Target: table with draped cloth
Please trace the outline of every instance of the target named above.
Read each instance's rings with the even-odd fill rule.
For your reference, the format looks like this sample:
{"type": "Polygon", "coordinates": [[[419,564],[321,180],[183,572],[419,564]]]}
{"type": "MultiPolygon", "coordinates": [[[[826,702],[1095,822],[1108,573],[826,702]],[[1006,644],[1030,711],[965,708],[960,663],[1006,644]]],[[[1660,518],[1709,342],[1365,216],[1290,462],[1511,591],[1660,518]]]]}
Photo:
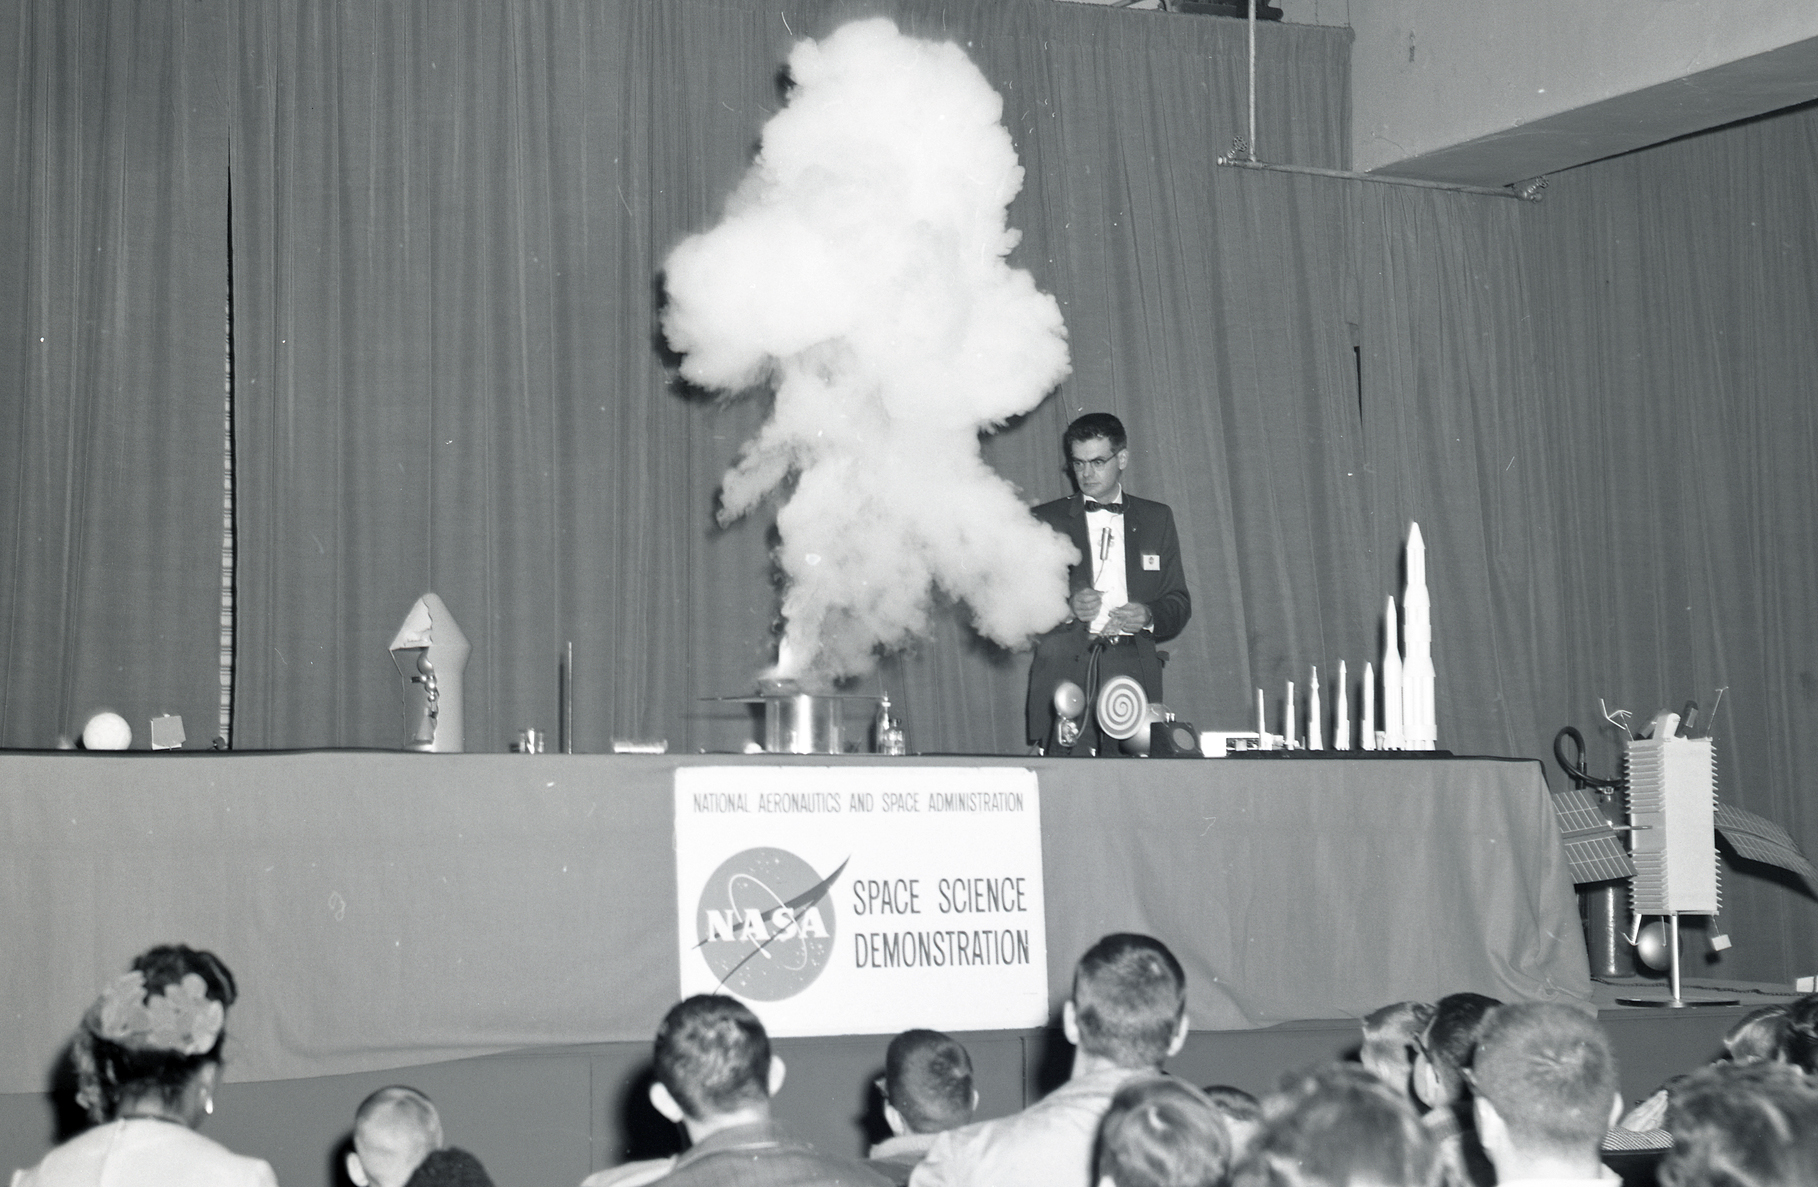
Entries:
{"type": "Polygon", "coordinates": [[[1050,996],[1064,997],[1075,957],[1104,932],[1131,930],[1162,936],[1186,966],[1193,1028],[1242,1030],[1292,1020],[1356,1017],[1386,1003],[1472,989],[1503,999],[1590,999],[1582,926],[1537,761],[1362,754],[1353,758],[1093,761],[959,757],[436,755],[343,751],[254,754],[0,753],[0,980],[10,1019],[0,1031],[0,1092],[34,1092],[98,987],[150,943],[178,940],[219,952],[239,977],[243,998],[233,1011],[229,1078],[259,1081],[401,1067],[516,1048],[648,1039],[678,991],[671,784],[681,764],[887,764],[923,768],[937,782],[943,766],[1029,766],[1040,783],[1050,996]]]}

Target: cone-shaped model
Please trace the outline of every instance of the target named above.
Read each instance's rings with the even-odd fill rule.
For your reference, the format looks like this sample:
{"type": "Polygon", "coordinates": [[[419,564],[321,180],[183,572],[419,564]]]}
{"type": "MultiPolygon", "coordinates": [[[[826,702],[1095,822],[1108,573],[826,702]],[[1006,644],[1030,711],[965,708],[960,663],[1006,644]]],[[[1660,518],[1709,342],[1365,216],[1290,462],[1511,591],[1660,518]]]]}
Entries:
{"type": "Polygon", "coordinates": [[[429,591],[414,603],[389,649],[401,678],[405,728],[405,749],[449,753],[464,751],[464,669],[471,646],[438,595],[429,591]]]}

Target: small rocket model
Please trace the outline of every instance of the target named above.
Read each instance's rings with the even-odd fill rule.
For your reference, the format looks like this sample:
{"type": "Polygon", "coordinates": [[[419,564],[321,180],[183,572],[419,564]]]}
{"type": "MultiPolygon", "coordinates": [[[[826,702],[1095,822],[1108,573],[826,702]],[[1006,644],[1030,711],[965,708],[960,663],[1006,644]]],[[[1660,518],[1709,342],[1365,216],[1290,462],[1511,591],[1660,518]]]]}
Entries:
{"type": "Polygon", "coordinates": [[[1379,749],[1399,750],[1404,748],[1403,731],[1402,660],[1398,634],[1398,624],[1395,599],[1392,595],[1387,597],[1384,623],[1384,645],[1382,659],[1382,681],[1383,687],[1382,720],[1383,726],[1379,749]]]}
{"type": "MultiPolygon", "coordinates": [[[[1377,726],[1378,699],[1375,667],[1367,662],[1363,668],[1358,746],[1365,751],[1437,749],[1435,674],[1425,544],[1418,524],[1411,521],[1406,546],[1406,579],[1399,616],[1394,595],[1386,597],[1381,660],[1380,730],[1377,726]]],[[[1265,698],[1261,687],[1256,690],[1257,749],[1322,750],[1327,744],[1321,682],[1317,665],[1309,668],[1305,742],[1297,742],[1299,719],[1294,681],[1286,681],[1282,733],[1274,736],[1267,731],[1265,698]]],[[[1351,750],[1350,695],[1347,664],[1342,659],[1338,665],[1334,721],[1329,737],[1333,750],[1351,750]]]]}
{"type": "Polygon", "coordinates": [[[1323,715],[1320,683],[1317,665],[1310,668],[1308,707],[1308,722],[1306,748],[1313,751],[1323,750],[1323,715]]]}
{"type": "Polygon", "coordinates": [[[1406,548],[1407,578],[1404,597],[1406,655],[1400,675],[1401,689],[1403,746],[1410,750],[1434,750],[1436,745],[1435,698],[1435,672],[1432,660],[1430,606],[1426,577],[1425,549],[1418,523],[1412,523],[1406,548]]]}
{"type": "Polygon", "coordinates": [[[1346,662],[1341,659],[1338,666],[1337,691],[1333,744],[1333,749],[1343,751],[1351,750],[1348,681],[1346,662]]]}

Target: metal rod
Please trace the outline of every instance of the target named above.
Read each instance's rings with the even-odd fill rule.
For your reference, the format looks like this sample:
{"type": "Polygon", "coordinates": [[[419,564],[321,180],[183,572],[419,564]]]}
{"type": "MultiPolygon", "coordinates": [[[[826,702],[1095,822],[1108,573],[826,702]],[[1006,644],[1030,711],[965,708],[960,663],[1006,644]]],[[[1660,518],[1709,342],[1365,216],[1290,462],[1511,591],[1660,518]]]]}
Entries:
{"type": "Polygon", "coordinates": [[[561,686],[562,698],[562,752],[566,754],[574,754],[573,713],[573,644],[571,640],[566,643],[561,686]]]}
{"type": "Polygon", "coordinates": [[[1256,125],[1256,6],[1257,0],[1248,0],[1248,138],[1247,142],[1249,159],[1255,161],[1257,154],[1256,125]]]}
{"type": "Polygon", "coordinates": [[[1268,163],[1222,156],[1214,161],[1219,166],[1263,171],[1280,172],[1327,177],[1345,180],[1360,181],[1523,200],[1522,195],[1506,187],[1487,187],[1384,176],[1360,172],[1268,163]]]}
{"type": "Polygon", "coordinates": [[[1675,1006],[1683,1004],[1681,988],[1681,958],[1679,928],[1679,917],[1676,912],[1666,918],[1669,929],[1670,980],[1672,999],[1675,1006]]]}

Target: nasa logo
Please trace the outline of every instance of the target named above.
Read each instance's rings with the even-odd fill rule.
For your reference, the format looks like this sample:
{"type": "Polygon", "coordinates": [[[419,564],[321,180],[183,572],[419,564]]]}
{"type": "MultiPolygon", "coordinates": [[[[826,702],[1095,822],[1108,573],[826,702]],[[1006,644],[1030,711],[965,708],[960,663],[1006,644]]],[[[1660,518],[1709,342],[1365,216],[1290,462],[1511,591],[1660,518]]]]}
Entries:
{"type": "Polygon", "coordinates": [[[799,994],[817,979],[831,957],[835,936],[835,914],[829,892],[846,866],[845,861],[825,879],[797,855],[775,847],[759,847],[738,852],[719,866],[704,885],[697,910],[697,947],[721,988],[756,1001],[779,1001],[799,994]]]}

